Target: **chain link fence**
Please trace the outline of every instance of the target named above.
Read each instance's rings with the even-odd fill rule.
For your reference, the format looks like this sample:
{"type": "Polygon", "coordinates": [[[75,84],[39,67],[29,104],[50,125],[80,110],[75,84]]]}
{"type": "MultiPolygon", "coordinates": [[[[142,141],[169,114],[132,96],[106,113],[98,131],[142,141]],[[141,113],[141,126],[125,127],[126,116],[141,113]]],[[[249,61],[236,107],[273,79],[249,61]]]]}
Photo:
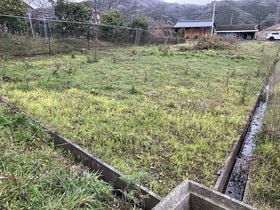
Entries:
{"type": "Polygon", "coordinates": [[[141,29],[118,26],[114,26],[99,24],[95,24],[88,22],[81,22],[58,20],[42,18],[38,18],[4,15],[0,15],[0,55],[9,55],[22,56],[46,54],[67,53],[74,51],[78,51],[85,52],[94,49],[103,49],[124,46],[151,44],[175,44],[184,42],[184,39],[175,37],[159,38],[154,36],[147,31],[141,29]]]}

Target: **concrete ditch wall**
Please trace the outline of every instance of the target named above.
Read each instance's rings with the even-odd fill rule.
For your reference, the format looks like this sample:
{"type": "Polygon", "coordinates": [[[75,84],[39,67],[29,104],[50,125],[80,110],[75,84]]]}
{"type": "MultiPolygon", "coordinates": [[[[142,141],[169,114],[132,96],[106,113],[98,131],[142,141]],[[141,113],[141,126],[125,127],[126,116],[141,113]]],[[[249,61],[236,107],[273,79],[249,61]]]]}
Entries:
{"type": "MultiPolygon", "coordinates": [[[[70,152],[74,156],[78,162],[82,162],[82,164],[86,166],[90,169],[100,174],[100,178],[106,182],[113,186],[114,189],[122,191],[127,190],[127,184],[120,178],[125,175],[120,172],[98,158],[82,149],[81,147],[75,144],[68,139],[60,135],[52,129],[42,124],[40,121],[30,118],[25,112],[10,104],[2,98],[0,96],[0,102],[10,107],[14,110],[24,115],[28,118],[39,124],[49,135],[53,138],[55,146],[63,149],[70,152]]],[[[131,187],[131,189],[140,190],[141,194],[142,203],[141,208],[146,210],[150,210],[160,202],[161,197],[157,195],[143,186],[138,185],[131,187]]]]}
{"type": "Polygon", "coordinates": [[[221,193],[212,190],[192,181],[186,180],[177,187],[165,198],[156,206],[151,210],[256,210],[256,209],[239,201],[229,197],[221,193]]]}

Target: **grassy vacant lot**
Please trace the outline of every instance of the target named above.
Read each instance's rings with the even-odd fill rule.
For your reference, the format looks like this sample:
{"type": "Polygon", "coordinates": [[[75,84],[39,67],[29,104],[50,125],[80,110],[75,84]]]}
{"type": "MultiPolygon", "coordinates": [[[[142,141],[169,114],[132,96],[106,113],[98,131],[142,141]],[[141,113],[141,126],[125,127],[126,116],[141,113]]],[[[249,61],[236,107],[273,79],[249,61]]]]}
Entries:
{"type": "Polygon", "coordinates": [[[251,170],[251,177],[249,203],[261,209],[279,209],[280,203],[280,175],[279,177],[280,166],[280,105],[279,101],[280,97],[280,67],[279,63],[277,67],[278,71],[274,75],[274,80],[272,84],[272,92],[271,99],[264,121],[263,132],[259,134],[257,143],[257,147],[255,150],[255,159],[252,165],[251,170]]]}
{"type": "Polygon", "coordinates": [[[54,127],[61,133],[126,174],[130,174],[134,172],[145,172],[149,174],[149,178],[143,184],[158,193],[164,195],[186,178],[198,181],[208,186],[213,186],[217,178],[217,173],[222,167],[249,111],[255,100],[258,92],[263,84],[263,79],[270,69],[277,50],[275,43],[254,43],[241,43],[232,49],[222,50],[186,51],[186,46],[182,45],[170,47],[162,46],[121,48],[90,55],[62,55],[13,60],[7,58],[2,60],[1,67],[1,74],[5,76],[1,82],[1,95],[25,110],[31,115],[54,127]]]}
{"type": "Polygon", "coordinates": [[[112,195],[112,188],[107,184],[99,180],[97,175],[91,173],[85,168],[80,165],[76,165],[70,160],[65,158],[60,151],[55,150],[49,142],[47,135],[42,131],[38,125],[22,116],[21,114],[15,113],[10,109],[6,108],[1,105],[0,110],[0,201],[0,209],[101,209],[130,209],[124,205],[112,195]]]}

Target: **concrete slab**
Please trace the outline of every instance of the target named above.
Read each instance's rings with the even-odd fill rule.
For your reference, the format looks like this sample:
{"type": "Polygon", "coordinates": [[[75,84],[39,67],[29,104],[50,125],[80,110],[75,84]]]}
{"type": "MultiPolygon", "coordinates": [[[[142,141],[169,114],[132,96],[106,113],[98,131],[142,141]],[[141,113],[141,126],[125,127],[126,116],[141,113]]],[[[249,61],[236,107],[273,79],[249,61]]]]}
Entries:
{"type": "Polygon", "coordinates": [[[256,209],[230,197],[216,191],[214,191],[202,185],[189,180],[186,180],[177,187],[165,198],[151,210],[254,210],[256,209]]]}

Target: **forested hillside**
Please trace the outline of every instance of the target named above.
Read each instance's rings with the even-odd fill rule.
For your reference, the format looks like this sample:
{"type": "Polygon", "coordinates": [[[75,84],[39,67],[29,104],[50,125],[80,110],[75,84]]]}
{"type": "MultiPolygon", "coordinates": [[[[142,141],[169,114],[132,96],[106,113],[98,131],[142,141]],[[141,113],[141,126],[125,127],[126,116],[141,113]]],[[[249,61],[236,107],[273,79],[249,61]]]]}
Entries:
{"type": "MultiPolygon", "coordinates": [[[[121,4],[118,6],[118,10],[122,12],[126,21],[130,21],[133,16],[137,16],[144,17],[150,21],[152,25],[171,25],[175,24],[177,20],[188,19],[203,19],[212,17],[213,4],[211,3],[203,6],[199,6],[194,4],[187,4],[183,5],[174,3],[168,3],[158,0],[143,0],[139,1],[123,0],[121,4]]],[[[232,24],[238,24],[253,23],[260,24],[262,28],[264,28],[275,24],[278,1],[276,0],[242,0],[238,1],[228,0],[217,2],[216,13],[216,24],[230,24],[232,19],[232,24]]]]}

